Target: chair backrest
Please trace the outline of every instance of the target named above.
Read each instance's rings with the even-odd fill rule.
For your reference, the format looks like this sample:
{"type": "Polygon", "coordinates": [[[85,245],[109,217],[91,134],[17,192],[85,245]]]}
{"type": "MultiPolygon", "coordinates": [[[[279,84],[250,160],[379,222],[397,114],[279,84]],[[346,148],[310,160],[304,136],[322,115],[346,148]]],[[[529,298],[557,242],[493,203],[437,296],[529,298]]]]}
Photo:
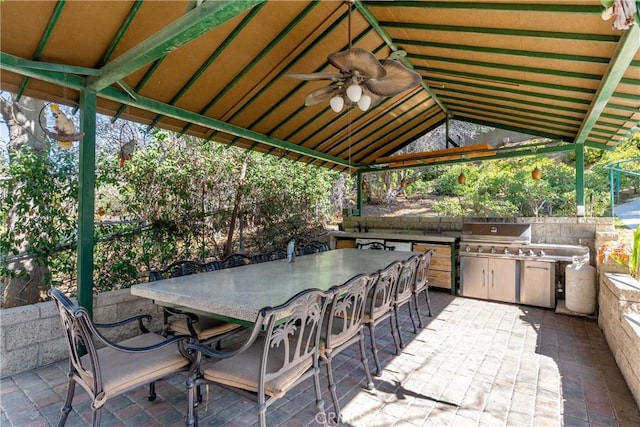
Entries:
{"type": "Polygon", "coordinates": [[[251,258],[254,263],[259,263],[278,260],[287,258],[287,253],[286,249],[282,248],[275,248],[269,252],[255,255],[251,258]]]}
{"type": "Polygon", "coordinates": [[[387,250],[391,251],[395,250],[395,246],[387,246],[385,243],[381,242],[370,242],[366,243],[357,243],[356,247],[359,249],[381,250],[387,250]]]}
{"type": "Polygon", "coordinates": [[[327,309],[326,323],[322,326],[324,330],[322,335],[325,337],[325,346],[330,349],[340,345],[356,335],[361,330],[364,317],[367,296],[371,285],[377,278],[377,273],[370,275],[361,274],[353,277],[343,284],[332,288],[333,293],[333,297],[327,309]]]}
{"type": "Polygon", "coordinates": [[[415,278],[418,265],[421,260],[421,256],[415,255],[402,263],[402,267],[399,274],[395,291],[395,303],[402,303],[410,299],[414,291],[415,278]]]}
{"type": "Polygon", "coordinates": [[[304,255],[322,252],[328,251],[330,249],[328,244],[324,242],[316,241],[309,241],[298,250],[299,255],[304,255]]]}
{"type": "Polygon", "coordinates": [[[316,289],[309,289],[299,293],[280,306],[262,309],[258,317],[255,328],[265,331],[262,352],[258,393],[264,393],[266,383],[279,376],[298,371],[301,373],[305,371],[305,365],[309,368],[317,365],[318,348],[322,322],[327,305],[332,294],[331,291],[326,292],[316,289]]]}
{"type": "MultiPolygon", "coordinates": [[[[219,268],[213,268],[216,269],[221,269],[232,268],[250,264],[254,263],[253,262],[252,258],[246,255],[238,253],[234,253],[229,255],[222,260],[219,261],[219,268]]],[[[215,260],[212,264],[216,263],[215,260]]]]}
{"type": "Polygon", "coordinates": [[[170,264],[162,269],[149,271],[149,281],[155,281],[169,278],[178,277],[209,271],[208,265],[194,260],[180,260],[170,264]]]}
{"type": "Polygon", "coordinates": [[[374,320],[390,312],[395,298],[395,289],[400,271],[402,265],[400,261],[394,261],[386,267],[378,272],[378,276],[369,293],[365,310],[371,319],[374,320]]]}
{"type": "Polygon", "coordinates": [[[49,295],[53,298],[60,315],[66,341],[69,351],[70,362],[75,370],[87,385],[91,387],[94,394],[102,390],[102,379],[99,361],[94,340],[96,332],[89,315],[86,309],[75,304],[65,295],[58,289],[53,288],[49,290],[49,295]]]}
{"type": "Polygon", "coordinates": [[[431,249],[419,255],[419,261],[416,270],[414,285],[414,292],[424,289],[428,284],[428,278],[430,263],[434,253],[435,252],[431,249]]]}

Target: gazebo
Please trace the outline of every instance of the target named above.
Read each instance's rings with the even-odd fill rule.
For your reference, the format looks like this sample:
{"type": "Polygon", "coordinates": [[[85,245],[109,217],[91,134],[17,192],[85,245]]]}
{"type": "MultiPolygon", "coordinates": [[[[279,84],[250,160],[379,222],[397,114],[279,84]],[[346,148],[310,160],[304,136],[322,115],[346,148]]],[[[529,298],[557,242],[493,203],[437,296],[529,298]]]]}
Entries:
{"type": "Polygon", "coordinates": [[[1,89],[78,107],[83,138],[80,144],[80,194],[78,242],[78,298],[82,305],[91,305],[96,112],[223,143],[359,175],[376,170],[572,151],[576,154],[576,215],[584,215],[584,147],[611,150],[640,119],[640,25],[637,12],[626,16],[613,16],[598,0],[508,2],[503,0],[473,1],[195,1],[184,2],[128,1],[92,2],[9,0],[1,3],[1,89]],[[447,136],[442,150],[401,157],[391,156],[423,134],[454,119],[525,133],[547,139],[545,143],[513,148],[494,145],[462,146],[447,136]],[[352,82],[364,87],[372,105],[359,108],[355,99],[346,100],[346,108],[332,108],[330,99],[343,93],[352,82]],[[374,90],[375,83],[397,72],[403,77],[418,75],[417,83],[399,91],[374,90]],[[370,58],[366,64],[382,64],[386,74],[367,76],[358,68],[359,54],[336,60],[331,54],[355,50],[370,58]]]}

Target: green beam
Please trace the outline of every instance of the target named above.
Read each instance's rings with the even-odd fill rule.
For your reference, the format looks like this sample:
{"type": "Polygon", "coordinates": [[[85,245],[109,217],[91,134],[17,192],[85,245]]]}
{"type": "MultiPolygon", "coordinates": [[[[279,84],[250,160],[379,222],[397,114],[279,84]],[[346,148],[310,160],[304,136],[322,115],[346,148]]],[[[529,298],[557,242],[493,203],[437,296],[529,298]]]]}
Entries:
{"type": "MultiPolygon", "coordinates": [[[[292,152],[302,154],[314,158],[327,161],[345,166],[349,166],[347,161],[340,158],[312,150],[289,142],[274,138],[218,120],[141,96],[136,100],[132,98],[125,92],[112,87],[108,87],[99,92],[98,96],[107,99],[120,103],[172,118],[214,129],[225,133],[279,148],[292,152]]],[[[75,75],[66,75],[56,72],[25,67],[25,63],[33,62],[0,52],[0,69],[5,69],[22,75],[26,75],[44,81],[65,86],[72,89],[83,90],[84,86],[84,79],[75,75]]]]}
{"type": "Polygon", "coordinates": [[[605,57],[600,57],[570,54],[563,54],[550,52],[523,50],[499,48],[484,46],[464,45],[449,43],[445,43],[404,39],[396,39],[397,44],[403,46],[413,46],[442,49],[447,50],[456,50],[487,53],[499,55],[508,55],[549,60],[547,59],[577,62],[582,62],[600,64],[609,64],[609,58],[605,57]]]}
{"type": "MultiPolygon", "coordinates": [[[[547,4],[532,4],[516,2],[501,3],[477,2],[462,2],[440,1],[419,2],[415,1],[394,1],[392,7],[409,7],[421,9],[472,10],[493,10],[509,12],[546,12],[576,14],[593,14],[600,15],[603,8],[599,5],[571,5],[555,4],[551,3],[547,4]]],[[[373,1],[365,1],[364,3],[374,6],[378,6],[389,7],[386,2],[373,1]]]]}
{"type": "Polygon", "coordinates": [[[527,134],[551,139],[565,140],[565,136],[556,134],[548,133],[530,129],[514,126],[506,125],[501,123],[499,124],[495,122],[475,119],[461,114],[453,117],[455,119],[486,126],[498,128],[527,134]]]}
{"type": "MultiPolygon", "coordinates": [[[[187,92],[210,67],[228,47],[253,19],[266,3],[263,3],[257,7],[253,8],[247,16],[234,29],[206,60],[173,97],[168,103],[174,106],[187,92]]],[[[224,86],[222,91],[201,110],[199,114],[204,114],[225,94],[234,87],[234,83],[230,83],[224,86]]],[[[253,65],[248,65],[244,70],[233,78],[235,83],[250,70],[252,69],[253,65]]],[[[147,131],[151,130],[158,122],[163,117],[158,114],[147,128],[147,131]]],[[[266,52],[262,50],[262,56],[266,52]]],[[[180,133],[184,133],[185,129],[180,133]]]]}
{"type": "Polygon", "coordinates": [[[612,57],[610,66],[603,77],[599,88],[594,98],[590,108],[576,137],[575,141],[578,145],[584,143],[596,122],[603,111],[634,57],[640,47],[640,24],[637,22],[624,32],[612,57]]]}
{"type": "Polygon", "coordinates": [[[114,88],[106,88],[100,92],[100,97],[132,106],[154,113],[163,115],[167,117],[184,121],[197,125],[214,129],[221,132],[261,143],[283,149],[290,152],[302,154],[310,157],[328,161],[346,166],[348,166],[348,162],[340,158],[319,152],[285,141],[275,138],[247,129],[205,116],[186,110],[144,97],[139,96],[137,101],[132,99],[125,93],[114,88]]]}
{"type": "MultiPolygon", "coordinates": [[[[63,8],[65,4],[65,0],[59,0],[51,16],[43,34],[36,48],[36,52],[34,53],[33,60],[38,61],[40,58],[43,51],[60,16],[63,8]]],[[[22,96],[28,84],[30,78],[26,77],[22,81],[18,90],[16,94],[18,101],[22,96]]]]}
{"type": "MultiPolygon", "coordinates": [[[[393,52],[398,51],[398,47],[389,34],[378,21],[368,8],[358,1],[355,1],[355,5],[358,10],[386,43],[393,52]]],[[[427,84],[423,79],[421,82],[423,88],[434,100],[447,116],[449,115],[446,107],[431,88],[427,84]]],[[[407,67],[413,70],[414,67],[406,57],[399,60],[407,67]]]]}
{"type": "Polygon", "coordinates": [[[210,1],[202,3],[201,5],[165,27],[103,67],[99,78],[93,78],[89,80],[88,89],[99,91],[109,86],[139,69],[177,49],[254,6],[263,2],[265,0],[252,0],[236,1],[229,0],[225,1],[210,1]]]}
{"type": "MultiPolygon", "coordinates": [[[[576,33],[545,31],[524,30],[501,28],[479,27],[446,25],[424,24],[404,22],[380,22],[380,25],[385,28],[391,28],[403,30],[411,29],[428,31],[445,32],[462,32],[495,35],[522,37],[575,40],[600,42],[607,43],[617,43],[619,37],[615,35],[576,33]]],[[[508,4],[513,5],[514,1],[508,4]]]]}
{"type": "Polygon", "coordinates": [[[93,309],[93,261],[94,239],[94,219],[95,185],[96,107],[97,101],[96,92],[88,90],[80,90],[81,128],[84,135],[79,147],[79,174],[78,178],[79,186],[78,217],[77,264],[78,269],[77,282],[77,299],[79,305],[86,308],[92,316],[93,309]]]}
{"type": "Polygon", "coordinates": [[[99,64],[100,67],[104,66],[108,61],[113,53],[113,52],[120,42],[142,5],[144,1],[137,1],[133,3],[133,4],[129,12],[109,46],[103,56],[99,64]]]}
{"type": "Polygon", "coordinates": [[[549,69],[534,67],[529,67],[489,62],[461,58],[457,58],[417,54],[415,54],[410,57],[429,62],[435,61],[436,62],[455,63],[459,64],[486,68],[497,69],[529,73],[549,75],[561,77],[574,78],[592,80],[600,80],[601,76],[595,74],[581,73],[564,70],[549,69]]]}
{"type": "MultiPolygon", "coordinates": [[[[425,67],[417,66],[416,69],[428,73],[438,73],[450,76],[456,76],[464,78],[475,79],[483,81],[492,81],[498,84],[502,83],[511,84],[518,86],[530,86],[539,87],[556,90],[591,94],[595,93],[595,90],[587,88],[548,83],[545,81],[538,81],[509,78],[496,76],[491,74],[482,74],[451,70],[452,69],[425,67]]],[[[425,79],[430,79],[430,77],[426,75],[425,79]]]]}
{"type": "MultiPolygon", "coordinates": [[[[553,101],[564,102],[588,105],[591,103],[587,100],[543,93],[533,92],[525,90],[508,87],[498,87],[494,85],[490,85],[474,82],[472,86],[469,82],[453,80],[439,77],[437,76],[428,76],[427,78],[433,81],[442,82],[443,86],[445,84],[458,85],[468,87],[472,89],[480,89],[503,93],[511,93],[526,96],[552,100],[553,101]]],[[[566,111],[578,112],[582,114],[586,113],[586,108],[582,109],[563,107],[561,108],[566,111]]],[[[458,89],[451,89],[447,87],[443,87],[442,90],[451,91],[461,91],[458,89]]],[[[488,96],[485,94],[477,94],[475,95],[484,96],[488,96]]]]}

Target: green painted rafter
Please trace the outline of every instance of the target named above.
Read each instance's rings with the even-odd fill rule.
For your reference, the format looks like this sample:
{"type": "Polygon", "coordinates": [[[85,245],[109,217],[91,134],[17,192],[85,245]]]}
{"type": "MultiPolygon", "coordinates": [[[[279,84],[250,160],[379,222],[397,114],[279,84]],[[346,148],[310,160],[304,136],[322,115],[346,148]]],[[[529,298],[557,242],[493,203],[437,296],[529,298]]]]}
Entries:
{"type": "MultiPolygon", "coordinates": [[[[51,16],[43,34],[39,42],[33,57],[33,61],[38,61],[40,58],[44,49],[59,18],[62,12],[62,10],[65,4],[65,0],[59,0],[51,16]]],[[[29,81],[29,77],[25,77],[22,81],[16,93],[16,98],[19,99],[21,98],[27,86],[29,81]]]]}
{"type": "Polygon", "coordinates": [[[100,91],[141,68],[178,48],[258,4],[265,0],[254,0],[236,1],[228,0],[226,1],[217,1],[205,2],[126,52],[111,62],[102,67],[100,77],[88,79],[88,89],[100,91]]]}
{"type": "MultiPolygon", "coordinates": [[[[383,25],[381,25],[375,17],[363,3],[359,1],[355,1],[355,6],[371,26],[372,26],[393,52],[400,50],[397,45],[386,30],[383,25]]],[[[441,102],[437,96],[423,79],[421,83],[423,88],[434,100],[447,116],[449,115],[446,106],[441,102]]],[[[401,62],[407,67],[414,70],[414,67],[407,58],[401,58],[401,62]]]]}
{"type": "MultiPolygon", "coordinates": [[[[568,5],[549,3],[540,4],[519,2],[496,3],[492,2],[476,2],[468,1],[464,2],[440,1],[419,2],[413,1],[393,1],[393,7],[399,7],[425,9],[440,9],[453,10],[457,9],[468,10],[485,10],[511,12],[534,12],[578,14],[593,14],[600,15],[602,11],[601,5],[568,5]]],[[[373,6],[379,6],[386,7],[386,3],[375,0],[373,1],[363,1],[363,3],[373,6]]]]}
{"type": "Polygon", "coordinates": [[[606,106],[608,101],[619,83],[622,79],[625,72],[640,47],[640,25],[636,16],[636,23],[623,33],[621,37],[608,69],[603,77],[599,88],[596,93],[590,108],[576,137],[575,142],[581,144],[585,142],[591,130],[606,106]]]}
{"type": "MultiPolygon", "coordinates": [[[[348,166],[346,161],[337,157],[318,152],[304,147],[246,129],[173,106],[144,97],[138,96],[137,100],[133,99],[125,92],[112,87],[107,87],[98,94],[99,97],[138,108],[175,119],[218,130],[225,133],[279,148],[292,152],[327,161],[348,166]]],[[[15,56],[0,52],[0,68],[51,83],[77,90],[83,90],[85,86],[85,79],[76,75],[66,75],[62,73],[32,67],[28,65],[35,62],[22,59],[15,56]]]]}
{"type": "MultiPolygon", "coordinates": [[[[175,105],[199,79],[214,62],[228,47],[233,41],[246,27],[253,19],[260,10],[266,3],[262,3],[251,10],[238,26],[236,26],[229,36],[223,41],[207,59],[172,98],[169,102],[170,105],[175,105]]],[[[205,114],[211,106],[215,104],[216,98],[220,97],[234,86],[229,83],[205,108],[199,114],[205,114]]],[[[163,116],[157,115],[148,127],[147,131],[154,127],[163,116]]],[[[236,75],[235,79],[241,78],[236,75]]],[[[183,135],[187,128],[182,131],[183,135]]]]}

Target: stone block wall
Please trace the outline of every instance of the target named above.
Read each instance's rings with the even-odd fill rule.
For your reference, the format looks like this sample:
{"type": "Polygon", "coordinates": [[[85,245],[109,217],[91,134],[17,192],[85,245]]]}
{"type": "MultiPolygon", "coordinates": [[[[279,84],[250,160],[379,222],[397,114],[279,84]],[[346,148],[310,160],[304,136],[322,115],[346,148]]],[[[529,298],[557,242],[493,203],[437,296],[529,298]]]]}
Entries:
{"type": "Polygon", "coordinates": [[[604,273],[601,277],[598,297],[600,308],[598,320],[599,325],[618,366],[638,405],[640,408],[640,282],[627,274],[615,273],[604,273]]]}
{"type": "Polygon", "coordinates": [[[591,260],[595,259],[597,248],[595,240],[597,233],[615,233],[614,218],[556,217],[500,218],[477,218],[414,216],[391,217],[353,216],[345,216],[342,224],[345,230],[353,231],[357,223],[368,226],[370,230],[396,232],[452,235],[460,232],[464,223],[475,222],[490,222],[525,223],[531,224],[531,243],[561,244],[588,246],[591,250],[591,260]]]}
{"type": "MultiPolygon", "coordinates": [[[[68,358],[69,353],[63,333],[60,317],[53,300],[37,304],[0,310],[0,377],[9,376],[68,358]]],[[[94,321],[98,323],[108,323],[137,314],[150,314],[154,317],[152,323],[146,326],[151,330],[160,330],[162,326],[162,315],[160,309],[148,299],[131,296],[128,288],[95,295],[93,299],[94,321]]],[[[117,341],[134,336],[138,334],[137,321],[125,327],[111,328],[100,331],[108,338],[117,341]]]]}

